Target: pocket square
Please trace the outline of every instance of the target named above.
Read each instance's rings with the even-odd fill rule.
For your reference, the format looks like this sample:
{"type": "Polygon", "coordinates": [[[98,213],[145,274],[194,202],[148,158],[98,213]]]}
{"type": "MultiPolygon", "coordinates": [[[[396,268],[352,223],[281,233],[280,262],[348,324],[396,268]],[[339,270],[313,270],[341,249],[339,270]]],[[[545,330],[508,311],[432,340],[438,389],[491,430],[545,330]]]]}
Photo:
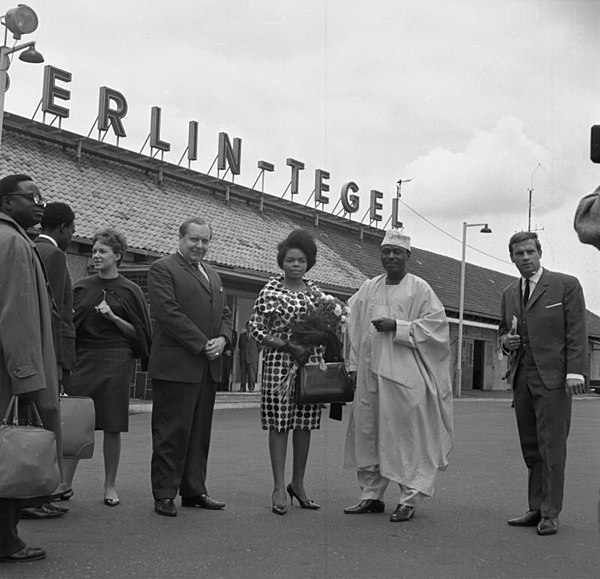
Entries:
{"type": "Polygon", "coordinates": [[[555,307],[563,305],[562,304],[562,302],[560,302],[546,306],[546,309],[550,309],[555,307]]]}

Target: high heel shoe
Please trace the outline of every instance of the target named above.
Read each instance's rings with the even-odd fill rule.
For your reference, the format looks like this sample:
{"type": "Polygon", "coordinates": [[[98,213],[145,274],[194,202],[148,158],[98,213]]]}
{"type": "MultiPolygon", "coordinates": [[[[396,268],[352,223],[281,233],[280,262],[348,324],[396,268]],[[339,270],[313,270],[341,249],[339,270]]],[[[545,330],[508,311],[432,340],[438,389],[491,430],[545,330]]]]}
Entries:
{"type": "Polygon", "coordinates": [[[281,515],[285,515],[287,512],[287,507],[284,505],[277,505],[273,503],[272,507],[272,511],[274,514],[281,515]]]}
{"type": "MultiPolygon", "coordinates": [[[[287,512],[287,508],[286,504],[282,505],[275,504],[273,497],[272,500],[272,511],[274,514],[281,515],[285,515],[287,512]]],[[[273,495],[275,494],[274,492],[273,495]]]]}
{"type": "Polygon", "coordinates": [[[304,501],[297,495],[290,482],[287,486],[287,491],[290,497],[291,504],[293,504],[293,499],[295,498],[303,509],[317,510],[321,508],[320,505],[309,499],[304,501]]]}

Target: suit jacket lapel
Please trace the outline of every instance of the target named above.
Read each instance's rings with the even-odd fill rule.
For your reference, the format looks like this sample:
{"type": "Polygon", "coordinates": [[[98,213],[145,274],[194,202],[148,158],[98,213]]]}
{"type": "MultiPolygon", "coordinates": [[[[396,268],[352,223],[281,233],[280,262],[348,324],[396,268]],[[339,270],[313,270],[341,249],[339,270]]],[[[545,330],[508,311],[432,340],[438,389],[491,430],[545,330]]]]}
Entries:
{"type": "Polygon", "coordinates": [[[516,311],[520,313],[522,309],[522,302],[520,286],[521,282],[519,278],[513,285],[511,289],[511,293],[514,307],[516,311]]]}
{"type": "Polygon", "coordinates": [[[180,264],[187,273],[195,278],[202,288],[210,294],[211,290],[210,284],[204,275],[199,271],[197,267],[192,266],[185,258],[178,253],[177,252],[176,256],[180,264]]]}
{"type": "Polygon", "coordinates": [[[544,269],[541,276],[532,293],[525,309],[529,310],[532,306],[546,290],[546,289],[549,284],[549,279],[548,270],[544,269]]]}

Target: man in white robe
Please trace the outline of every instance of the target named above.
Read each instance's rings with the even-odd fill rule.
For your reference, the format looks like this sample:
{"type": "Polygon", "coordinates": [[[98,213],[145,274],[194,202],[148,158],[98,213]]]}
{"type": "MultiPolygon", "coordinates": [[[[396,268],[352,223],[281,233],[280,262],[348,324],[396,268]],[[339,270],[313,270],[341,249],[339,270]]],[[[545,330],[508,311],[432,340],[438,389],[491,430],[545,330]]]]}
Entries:
{"type": "Polygon", "coordinates": [[[344,467],[357,471],[361,494],[361,502],[344,510],[348,514],[381,513],[385,508],[383,496],[390,481],[398,483],[400,490],[400,501],[390,520],[394,522],[409,521],[423,497],[433,495],[437,470],[446,468],[453,441],[452,390],[450,375],[450,349],[448,324],[443,305],[428,284],[420,278],[406,272],[406,264],[410,257],[410,238],[397,230],[387,231],[381,247],[381,260],[386,273],[365,282],[349,302],[351,309],[348,325],[349,344],[348,371],[356,378],[356,391],[346,439],[344,467]]]}

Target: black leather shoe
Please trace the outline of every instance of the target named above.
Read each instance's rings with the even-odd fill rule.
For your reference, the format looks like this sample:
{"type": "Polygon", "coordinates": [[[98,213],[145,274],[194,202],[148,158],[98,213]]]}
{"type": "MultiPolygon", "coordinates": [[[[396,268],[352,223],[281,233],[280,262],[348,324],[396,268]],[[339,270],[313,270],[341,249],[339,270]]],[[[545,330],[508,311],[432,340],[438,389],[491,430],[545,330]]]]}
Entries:
{"type": "Polygon", "coordinates": [[[68,507],[64,507],[50,503],[45,503],[45,504],[41,506],[46,510],[53,512],[59,512],[66,513],[70,510],[69,509],[68,507]]]}
{"type": "Polygon", "coordinates": [[[398,504],[391,516],[390,519],[391,522],[402,522],[409,521],[414,516],[415,512],[415,507],[410,506],[402,504],[398,504]]]}
{"type": "Polygon", "coordinates": [[[21,509],[21,519],[47,519],[56,518],[64,516],[65,512],[46,508],[44,504],[42,506],[34,508],[25,508],[21,509]]]}
{"type": "Polygon", "coordinates": [[[157,499],[154,502],[154,509],[157,514],[164,516],[174,517],[177,516],[177,510],[175,505],[173,499],[167,498],[157,499]]]}
{"type": "Polygon", "coordinates": [[[356,505],[349,507],[345,508],[344,511],[345,514],[355,514],[378,513],[383,513],[385,508],[385,504],[379,500],[369,499],[365,499],[356,505]]]}
{"type": "Polygon", "coordinates": [[[558,531],[558,518],[551,518],[543,517],[539,523],[537,527],[537,534],[543,536],[556,534],[558,531]]]}
{"type": "Polygon", "coordinates": [[[14,563],[34,561],[43,559],[46,557],[46,553],[43,549],[34,547],[29,547],[25,546],[24,548],[10,555],[0,558],[0,562],[14,563]]]}
{"type": "Polygon", "coordinates": [[[182,497],[182,507],[198,507],[206,509],[217,510],[224,509],[226,505],[222,502],[214,500],[207,494],[201,494],[201,495],[190,497],[182,497]]]}
{"type": "Polygon", "coordinates": [[[511,519],[507,521],[508,525],[514,526],[525,527],[532,527],[537,526],[541,519],[541,515],[540,511],[534,510],[526,512],[524,516],[516,518],[511,519]]]}

